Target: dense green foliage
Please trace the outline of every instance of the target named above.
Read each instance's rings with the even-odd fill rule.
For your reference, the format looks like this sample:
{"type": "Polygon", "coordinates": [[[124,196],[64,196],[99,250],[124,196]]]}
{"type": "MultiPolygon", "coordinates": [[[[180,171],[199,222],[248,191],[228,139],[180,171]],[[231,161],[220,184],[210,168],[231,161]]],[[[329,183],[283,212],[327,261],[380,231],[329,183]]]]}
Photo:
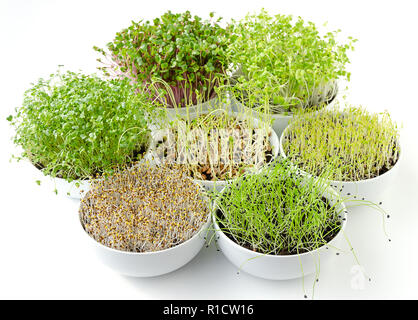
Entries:
{"type": "Polygon", "coordinates": [[[296,108],[312,107],[327,102],[335,96],[337,90],[335,81],[340,78],[350,78],[350,73],[346,71],[346,66],[349,61],[347,51],[353,49],[354,40],[350,37],[347,44],[338,44],[336,38],[339,31],[329,32],[322,36],[313,22],[306,22],[300,17],[295,19],[291,16],[281,14],[270,16],[264,9],[259,14],[248,15],[240,21],[233,21],[233,38],[229,52],[235,73],[235,95],[241,99],[244,99],[246,104],[252,107],[260,105],[270,113],[282,113],[292,111],[296,108]]]}
{"type": "Polygon", "coordinates": [[[216,214],[216,220],[222,231],[238,244],[246,248],[260,253],[278,255],[295,254],[315,250],[330,241],[341,229],[341,213],[344,207],[340,206],[342,200],[335,194],[329,194],[331,201],[325,199],[327,184],[312,178],[307,178],[296,174],[294,168],[286,161],[276,161],[274,165],[263,168],[259,173],[242,176],[226,187],[221,193],[216,201],[220,209],[216,214]]]}
{"type": "Polygon", "coordinates": [[[41,79],[25,92],[22,106],[16,109],[16,115],[8,117],[17,131],[14,140],[15,144],[21,146],[24,152],[18,158],[27,158],[38,167],[43,169],[45,174],[64,178],[70,181],[74,179],[85,179],[98,174],[112,170],[115,166],[124,165],[136,159],[141,151],[146,150],[149,137],[148,126],[145,115],[152,110],[148,97],[129,84],[128,80],[117,80],[105,81],[94,75],[86,75],[70,72],[62,73],[58,71],[47,79],[41,79]]]}
{"type": "MultiPolygon", "coordinates": [[[[153,88],[164,90],[163,96],[168,105],[181,107],[210,99],[215,95],[214,88],[220,83],[227,65],[226,51],[229,41],[229,33],[219,25],[221,18],[214,20],[214,14],[210,13],[211,20],[204,20],[197,16],[192,16],[189,11],[177,15],[169,11],[158,18],[151,21],[132,22],[131,26],[117,33],[113,41],[107,44],[111,64],[103,68],[107,74],[114,73],[125,76],[138,83],[144,83],[153,88]],[[164,80],[164,85],[160,83],[164,80]]],[[[105,50],[95,47],[104,56],[108,55],[105,50]]]]}

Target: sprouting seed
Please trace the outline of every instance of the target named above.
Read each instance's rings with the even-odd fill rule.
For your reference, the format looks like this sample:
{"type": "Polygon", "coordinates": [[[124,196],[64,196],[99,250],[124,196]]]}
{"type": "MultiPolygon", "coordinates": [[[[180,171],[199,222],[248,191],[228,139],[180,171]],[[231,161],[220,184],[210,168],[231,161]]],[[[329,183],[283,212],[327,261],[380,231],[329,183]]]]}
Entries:
{"type": "Polygon", "coordinates": [[[293,119],[285,133],[283,141],[283,150],[287,157],[302,170],[318,177],[326,169],[332,168],[329,180],[348,181],[358,181],[373,178],[381,175],[392,168],[398,161],[400,152],[399,141],[399,130],[387,111],[377,114],[370,113],[362,107],[347,106],[341,109],[337,103],[334,107],[316,112],[299,112],[293,119]]]}
{"type": "Polygon", "coordinates": [[[160,161],[173,167],[180,166],[194,179],[212,181],[233,179],[242,175],[250,170],[257,169],[273,159],[273,149],[270,142],[271,128],[267,123],[255,127],[254,118],[243,116],[238,119],[236,115],[216,109],[210,112],[199,115],[195,118],[181,117],[176,118],[169,126],[167,144],[158,147],[156,153],[160,161]],[[169,150],[169,157],[164,151],[169,150]]]}
{"type": "Polygon", "coordinates": [[[224,233],[239,245],[250,250],[264,254],[280,255],[285,254],[296,254],[314,250],[328,243],[341,229],[342,209],[338,204],[342,202],[341,197],[332,198],[333,204],[323,197],[326,184],[316,183],[317,179],[308,179],[303,176],[292,175],[294,168],[287,166],[288,162],[281,159],[262,169],[257,174],[248,174],[234,181],[220,194],[215,194],[215,200],[219,208],[215,216],[224,233]],[[332,230],[331,236],[326,230],[332,230]]]}
{"type": "Polygon", "coordinates": [[[97,241],[106,246],[123,251],[136,252],[153,252],[173,247],[188,240],[197,233],[208,219],[209,209],[205,193],[180,170],[173,170],[163,166],[153,166],[143,163],[124,170],[117,170],[111,175],[106,175],[99,179],[93,181],[91,190],[85,195],[81,201],[79,212],[82,224],[86,232],[97,241]]]}

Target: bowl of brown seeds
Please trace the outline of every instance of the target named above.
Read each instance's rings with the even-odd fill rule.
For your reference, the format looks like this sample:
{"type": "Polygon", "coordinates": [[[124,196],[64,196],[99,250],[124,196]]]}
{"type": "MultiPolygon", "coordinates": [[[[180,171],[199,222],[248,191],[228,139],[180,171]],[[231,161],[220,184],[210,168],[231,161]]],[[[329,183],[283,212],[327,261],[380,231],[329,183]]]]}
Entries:
{"type": "Polygon", "coordinates": [[[204,192],[203,188],[194,182],[180,169],[174,169],[163,166],[152,165],[143,162],[124,170],[119,170],[110,175],[94,181],[91,188],[81,200],[79,211],[81,225],[102,262],[114,270],[124,275],[140,277],[150,277],[169,273],[185,265],[196,256],[205,243],[210,221],[209,201],[204,192]]]}

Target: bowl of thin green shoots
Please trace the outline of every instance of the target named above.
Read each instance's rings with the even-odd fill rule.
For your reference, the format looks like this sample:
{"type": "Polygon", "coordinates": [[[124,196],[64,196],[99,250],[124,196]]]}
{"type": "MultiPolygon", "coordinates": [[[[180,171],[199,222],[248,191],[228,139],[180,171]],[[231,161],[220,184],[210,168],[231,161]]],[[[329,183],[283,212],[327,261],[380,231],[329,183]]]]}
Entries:
{"type": "Polygon", "coordinates": [[[289,159],[302,173],[318,177],[326,169],[332,168],[332,173],[329,178],[329,184],[345,197],[352,200],[366,200],[380,203],[379,197],[392,182],[396,176],[402,156],[398,126],[391,118],[388,112],[372,113],[361,107],[347,106],[343,108],[336,104],[334,107],[314,114],[299,114],[284,131],[280,139],[280,148],[282,156],[289,159]]]}
{"type": "Polygon", "coordinates": [[[347,211],[341,197],[321,179],[313,179],[299,174],[287,160],[278,160],[256,173],[243,176],[226,186],[215,198],[212,218],[218,246],[226,258],[240,270],[257,277],[274,280],[282,280],[298,278],[314,273],[319,274],[320,265],[328,262],[336,253],[334,249],[339,247],[343,238],[347,211]]]}

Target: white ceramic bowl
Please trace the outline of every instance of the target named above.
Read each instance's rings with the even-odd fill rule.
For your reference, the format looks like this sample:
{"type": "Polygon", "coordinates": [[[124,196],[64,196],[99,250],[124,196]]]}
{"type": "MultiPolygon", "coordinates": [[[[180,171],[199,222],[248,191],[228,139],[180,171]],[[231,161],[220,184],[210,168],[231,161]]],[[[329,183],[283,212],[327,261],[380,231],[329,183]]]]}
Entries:
{"type": "Polygon", "coordinates": [[[159,251],[142,253],[122,251],[108,247],[98,242],[85,232],[80,218],[80,223],[87,240],[93,248],[97,256],[102,262],[106,266],[123,275],[134,277],[153,277],[169,273],[178,269],[190,262],[199,252],[205,244],[209,226],[211,222],[209,213],[208,220],[194,236],[188,240],[174,247],[159,251]]]}
{"type": "MultiPolygon", "coordinates": [[[[215,216],[216,212],[213,213],[212,217],[217,239],[218,246],[227,259],[240,270],[254,276],[270,280],[285,280],[299,278],[319,271],[320,266],[329,262],[336,254],[334,248],[340,248],[343,238],[346,221],[347,210],[344,203],[340,203],[342,222],[340,231],[328,244],[310,252],[292,255],[268,255],[255,252],[247,249],[239,245],[229,238],[218,226],[215,216]]],[[[328,188],[324,195],[333,205],[338,194],[332,188],[328,188]]]]}
{"type": "Polygon", "coordinates": [[[77,200],[81,199],[85,193],[89,190],[90,190],[90,180],[76,180],[72,182],[69,182],[64,179],[60,178],[52,178],[55,184],[55,188],[56,188],[58,194],[60,194],[67,195],[69,198],[77,200]]]}
{"type": "Polygon", "coordinates": [[[48,175],[44,175],[41,170],[37,168],[32,162],[28,161],[28,162],[34,171],[34,175],[37,179],[41,181],[41,185],[45,183],[46,184],[52,184],[54,189],[50,191],[54,191],[55,188],[57,194],[67,196],[72,199],[79,200],[90,188],[90,180],[75,180],[71,182],[66,181],[65,179],[54,177],[48,175]]]}
{"type": "MultiPolygon", "coordinates": [[[[229,183],[233,181],[233,179],[229,180],[221,180],[213,181],[194,179],[194,181],[202,186],[207,190],[215,190],[220,191],[229,183]]],[[[270,130],[271,132],[269,139],[272,149],[272,162],[278,156],[279,152],[279,139],[277,135],[274,130],[270,130]]],[[[152,133],[153,141],[151,144],[150,150],[152,150],[149,157],[151,159],[157,163],[161,162],[153,152],[156,147],[156,141],[161,140],[164,134],[163,132],[156,132],[158,131],[152,133]]],[[[239,119],[244,119],[249,117],[241,113],[229,110],[228,113],[235,116],[239,119]]],[[[262,124],[261,119],[254,118],[253,120],[256,128],[259,128],[262,124]]],[[[198,113],[189,113],[190,119],[194,119],[202,113],[196,112],[198,113]]],[[[215,112],[221,112],[220,110],[215,112]]]]}
{"type": "MultiPolygon", "coordinates": [[[[369,179],[357,181],[343,181],[329,180],[330,186],[334,188],[342,197],[348,201],[351,200],[361,200],[370,201],[376,204],[380,204],[382,201],[381,196],[389,185],[394,181],[399,170],[400,163],[403,157],[403,152],[401,150],[397,161],[393,167],[382,175],[369,179]]],[[[282,157],[287,158],[283,148],[283,141],[289,127],[285,129],[280,138],[280,153],[282,157]]],[[[312,175],[298,168],[298,170],[302,175],[312,176],[312,175]]]]}

